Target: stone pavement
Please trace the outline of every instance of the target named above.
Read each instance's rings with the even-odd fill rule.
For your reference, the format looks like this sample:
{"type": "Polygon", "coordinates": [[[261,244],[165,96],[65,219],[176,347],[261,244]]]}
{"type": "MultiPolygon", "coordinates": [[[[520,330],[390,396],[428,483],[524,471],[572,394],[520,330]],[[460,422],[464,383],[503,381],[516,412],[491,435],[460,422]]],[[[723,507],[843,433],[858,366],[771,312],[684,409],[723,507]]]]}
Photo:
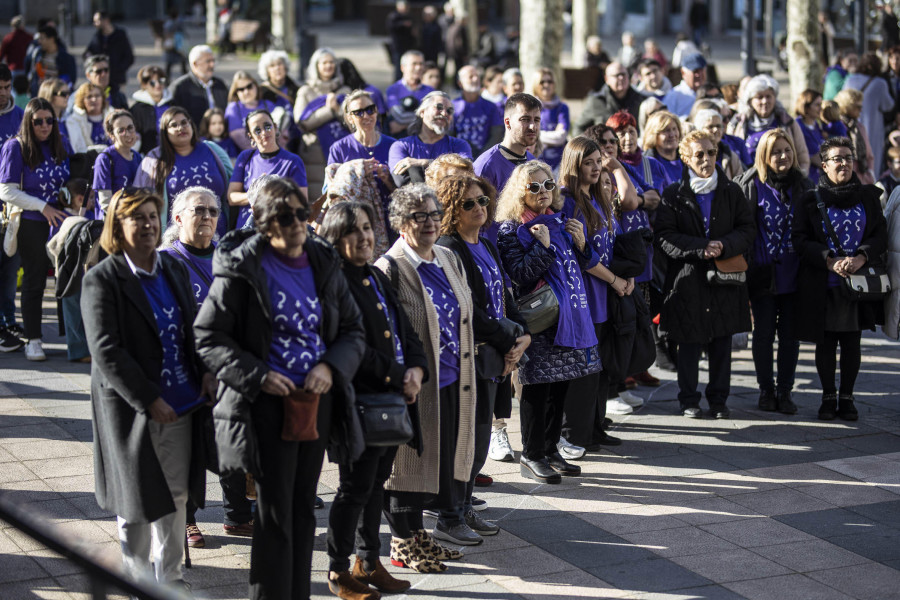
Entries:
{"type": "MultiPolygon", "coordinates": [[[[730,420],[687,420],[677,415],[676,387],[670,373],[656,373],[665,379],[662,388],[638,390],[649,400],[636,414],[617,418],[613,434],[625,439],[624,445],[582,459],[583,476],[552,487],[520,478],[517,464],[488,461],[485,469],[496,483],[477,492],[490,506],[482,515],[504,529],[440,575],[401,574],[415,583],[406,597],[473,600],[615,598],[665,599],[900,599],[900,347],[877,334],[864,337],[864,364],[857,387],[860,421],[822,423],[814,418],[820,392],[814,370],[812,346],[803,345],[797,383],[798,416],[757,412],[755,382],[749,350],[735,353],[730,420]]],[[[29,364],[22,353],[0,355],[0,492],[54,524],[61,532],[116,561],[119,554],[114,517],[97,507],[93,494],[88,367],[66,362],[64,340],[57,335],[50,303],[46,302],[44,332],[49,361],[29,364]]],[[[0,522],[0,600],[89,598],[89,584],[79,570],[8,525],[0,522]]],[[[198,598],[246,599],[250,540],[223,536],[221,492],[214,475],[209,477],[210,506],[198,514],[208,547],[192,551],[193,567],[185,575],[198,598]]],[[[357,23],[324,28],[319,39],[355,61],[377,86],[389,83],[383,54],[357,23]]],[[[328,599],[324,534],[328,508],[337,484],[337,467],[326,463],[319,488],[327,507],[319,514],[313,570],[313,598],[328,599]]],[[[719,70],[738,74],[736,39],[712,44],[724,57],[719,70]]],[[[227,59],[219,67],[228,77],[238,68],[256,69],[252,59],[227,59]]],[[[159,59],[143,37],[138,46],[139,65],[159,59]]],[[[516,413],[509,423],[513,446],[520,447],[516,413]]],[[[80,44],[87,40],[87,30],[79,30],[80,44]]],[[[143,25],[130,27],[135,39],[143,25]]]]}

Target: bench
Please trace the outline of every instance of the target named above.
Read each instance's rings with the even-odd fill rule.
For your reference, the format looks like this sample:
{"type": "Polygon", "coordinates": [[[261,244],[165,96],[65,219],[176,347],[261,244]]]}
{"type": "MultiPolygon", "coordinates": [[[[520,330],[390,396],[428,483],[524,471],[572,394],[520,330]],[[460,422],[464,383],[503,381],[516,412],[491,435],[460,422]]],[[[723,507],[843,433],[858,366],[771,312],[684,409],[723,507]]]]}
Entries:
{"type": "Polygon", "coordinates": [[[231,42],[246,52],[249,45],[254,53],[263,51],[268,47],[269,39],[268,41],[269,34],[268,27],[264,27],[261,21],[251,20],[236,19],[231,22],[229,38],[231,42]]]}
{"type": "Polygon", "coordinates": [[[601,70],[597,67],[583,67],[579,68],[563,67],[563,73],[564,83],[562,94],[563,98],[583,98],[591,92],[599,89],[603,84],[601,70]]]}

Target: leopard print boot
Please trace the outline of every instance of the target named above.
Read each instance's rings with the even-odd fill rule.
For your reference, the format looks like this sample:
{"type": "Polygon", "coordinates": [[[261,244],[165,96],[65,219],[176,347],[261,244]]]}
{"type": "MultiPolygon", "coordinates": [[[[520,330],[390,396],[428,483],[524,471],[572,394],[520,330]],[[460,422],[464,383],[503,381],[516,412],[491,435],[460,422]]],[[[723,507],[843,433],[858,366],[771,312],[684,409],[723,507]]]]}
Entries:
{"type": "Polygon", "coordinates": [[[464,556],[462,552],[445,546],[441,544],[431,536],[431,534],[425,529],[414,530],[414,532],[418,543],[425,555],[439,561],[450,560],[459,560],[464,556]]]}
{"type": "Polygon", "coordinates": [[[438,560],[425,553],[418,543],[416,537],[406,538],[391,537],[390,561],[393,566],[409,568],[420,573],[439,573],[447,570],[447,566],[438,560]]]}

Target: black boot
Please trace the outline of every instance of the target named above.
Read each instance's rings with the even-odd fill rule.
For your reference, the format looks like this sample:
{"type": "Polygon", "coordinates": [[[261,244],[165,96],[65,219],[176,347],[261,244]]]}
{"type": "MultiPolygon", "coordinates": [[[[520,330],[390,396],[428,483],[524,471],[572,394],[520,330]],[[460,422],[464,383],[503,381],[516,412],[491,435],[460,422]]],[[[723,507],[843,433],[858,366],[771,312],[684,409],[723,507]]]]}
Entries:
{"type": "Polygon", "coordinates": [[[677,369],[667,350],[667,344],[664,338],[661,338],[659,334],[659,326],[655,323],[651,325],[651,329],[654,339],[656,350],[656,366],[662,370],[671,371],[676,371],[677,369]]]}
{"type": "Polygon", "coordinates": [[[833,393],[825,393],[822,397],[822,403],[818,412],[818,418],[821,420],[825,420],[829,421],[835,419],[837,415],[837,394],[833,393]]]}
{"type": "Polygon", "coordinates": [[[858,412],[854,404],[854,397],[850,394],[840,394],[838,404],[837,415],[840,419],[848,421],[858,421],[858,412]]]}
{"type": "Polygon", "coordinates": [[[792,394],[790,390],[779,390],[776,392],[777,404],[777,408],[778,412],[788,415],[792,415],[797,413],[798,409],[796,405],[792,400],[792,394]]]}
{"type": "Polygon", "coordinates": [[[765,389],[761,389],[759,395],[758,406],[759,410],[769,412],[775,411],[778,407],[777,399],[774,390],[765,389]]]}

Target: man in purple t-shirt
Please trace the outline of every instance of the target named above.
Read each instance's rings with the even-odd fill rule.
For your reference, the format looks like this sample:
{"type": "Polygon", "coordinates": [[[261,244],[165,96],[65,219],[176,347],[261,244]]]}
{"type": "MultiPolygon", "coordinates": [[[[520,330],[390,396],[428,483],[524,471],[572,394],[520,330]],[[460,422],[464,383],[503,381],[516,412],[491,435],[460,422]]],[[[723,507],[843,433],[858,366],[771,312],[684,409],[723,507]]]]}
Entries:
{"type": "MultiPolygon", "coordinates": [[[[424,61],[423,54],[416,50],[411,50],[404,53],[401,59],[401,66],[402,78],[386,89],[385,95],[389,116],[393,107],[399,105],[404,98],[412,96],[421,102],[428,93],[433,91],[432,87],[422,84],[422,77],[424,70],[424,61]]],[[[407,128],[403,125],[389,120],[390,132],[392,136],[400,133],[407,128]]]]}
{"type": "Polygon", "coordinates": [[[505,105],[503,122],[504,134],[502,142],[487,149],[474,163],[475,174],[489,181],[500,193],[516,166],[536,158],[526,149],[537,142],[540,127],[542,103],[535,97],[526,93],[516,93],[509,97],[505,105]]]}
{"type": "Polygon", "coordinates": [[[452,102],[455,109],[455,124],[457,136],[470,144],[474,156],[478,156],[487,148],[496,144],[503,139],[503,116],[496,105],[481,96],[482,86],[480,75],[474,66],[467,65],[460,69],[457,76],[463,95],[452,102]]]}

